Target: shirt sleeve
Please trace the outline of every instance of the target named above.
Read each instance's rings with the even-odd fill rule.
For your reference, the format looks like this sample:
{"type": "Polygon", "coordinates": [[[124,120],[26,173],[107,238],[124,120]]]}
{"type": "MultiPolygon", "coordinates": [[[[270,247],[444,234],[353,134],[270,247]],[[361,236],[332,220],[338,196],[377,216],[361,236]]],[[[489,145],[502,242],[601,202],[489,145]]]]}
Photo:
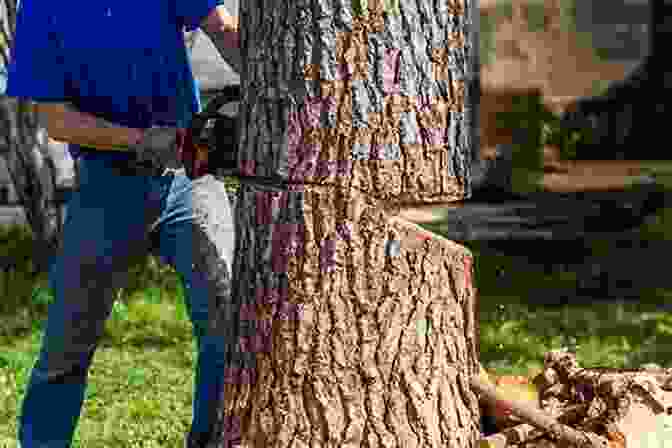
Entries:
{"type": "Polygon", "coordinates": [[[202,21],[210,14],[211,10],[220,5],[224,5],[224,0],[176,0],[176,10],[178,18],[186,28],[187,31],[192,31],[199,27],[202,21]]]}
{"type": "Polygon", "coordinates": [[[31,99],[35,101],[67,101],[67,73],[61,36],[58,32],[56,25],[56,20],[49,8],[41,9],[43,2],[35,0],[23,0],[17,14],[15,38],[10,56],[10,63],[8,67],[6,96],[31,99]]]}

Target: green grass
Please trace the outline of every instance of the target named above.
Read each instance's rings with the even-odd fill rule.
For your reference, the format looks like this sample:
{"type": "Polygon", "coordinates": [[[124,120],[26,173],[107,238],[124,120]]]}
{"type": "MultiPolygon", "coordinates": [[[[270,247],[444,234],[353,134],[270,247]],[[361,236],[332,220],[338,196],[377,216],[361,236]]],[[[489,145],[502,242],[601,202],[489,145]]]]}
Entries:
{"type": "MultiPolygon", "coordinates": [[[[116,344],[108,341],[98,349],[91,371],[85,404],[73,447],[180,447],[191,420],[191,391],[193,387],[193,376],[191,346],[187,343],[175,344],[167,342],[160,344],[116,344]]],[[[5,401],[0,407],[0,447],[15,448],[16,418],[28,376],[38,348],[39,340],[36,333],[27,337],[17,338],[11,345],[1,347],[0,366],[0,402],[5,401]]]]}
{"type": "MultiPolygon", "coordinates": [[[[535,298],[546,294],[571,293],[576,281],[576,274],[572,272],[545,273],[541,267],[527,264],[511,257],[491,255],[480,255],[478,249],[473,249],[476,259],[476,285],[479,289],[481,313],[481,362],[499,373],[524,374],[535,371],[542,366],[544,352],[576,344],[577,357],[581,365],[617,367],[636,366],[652,362],[664,366],[672,365],[672,342],[672,315],[660,311],[659,306],[669,301],[672,291],[656,289],[644,291],[637,303],[591,303],[552,307],[535,306],[535,298]],[[507,276],[506,282],[501,276],[507,276]]],[[[596,245],[594,254],[605,249],[596,245]]]]}
{"type": "Polygon", "coordinates": [[[528,30],[531,32],[540,32],[545,31],[546,27],[545,12],[546,8],[543,1],[536,0],[528,1],[528,30]]]}
{"type": "MultiPolygon", "coordinates": [[[[180,447],[191,420],[191,400],[193,384],[194,349],[191,337],[191,327],[184,304],[181,286],[174,292],[154,286],[144,286],[144,290],[132,292],[119,291],[119,298],[107,323],[104,336],[93,362],[85,406],[73,447],[180,447]]],[[[31,368],[36,358],[47,307],[53,298],[49,289],[42,283],[35,285],[33,293],[11,313],[7,312],[0,317],[3,329],[0,341],[0,448],[15,448],[16,418],[31,368]]],[[[159,274],[154,260],[149,260],[142,275],[136,276],[135,283],[140,285],[159,274]]],[[[177,276],[172,270],[165,275],[164,284],[179,283],[177,276]]]]}

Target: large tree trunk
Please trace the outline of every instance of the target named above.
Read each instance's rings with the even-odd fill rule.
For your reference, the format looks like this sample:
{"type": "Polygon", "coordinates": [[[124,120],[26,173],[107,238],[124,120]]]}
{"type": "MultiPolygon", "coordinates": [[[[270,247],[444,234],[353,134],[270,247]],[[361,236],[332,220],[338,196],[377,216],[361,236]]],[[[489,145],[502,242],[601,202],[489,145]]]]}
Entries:
{"type": "Polygon", "coordinates": [[[390,2],[403,11],[399,15],[370,12],[367,16],[353,15],[347,2],[332,0],[321,3],[306,0],[289,7],[283,4],[273,7],[263,4],[242,5],[241,16],[242,39],[249,30],[249,41],[243,42],[248,63],[240,114],[242,129],[239,157],[243,174],[257,178],[272,178],[298,183],[332,184],[357,189],[385,200],[418,203],[456,201],[469,195],[467,168],[471,159],[467,86],[470,75],[471,39],[465,32],[465,0],[454,0],[437,3],[435,10],[423,2],[379,1],[381,10],[390,2]]]}
{"type": "Polygon", "coordinates": [[[243,174],[236,207],[237,241],[232,302],[220,305],[219,327],[231,345],[227,358],[227,382],[208,447],[475,447],[479,436],[479,409],[468,378],[478,373],[477,311],[472,279],[472,257],[468,250],[397,217],[401,205],[458,201],[468,196],[471,149],[468,115],[471,95],[465,95],[472,53],[470,34],[471,0],[428,3],[416,0],[360,3],[354,14],[343,0],[306,0],[291,2],[243,2],[240,13],[245,67],[242,79],[240,169],[243,174]]]}

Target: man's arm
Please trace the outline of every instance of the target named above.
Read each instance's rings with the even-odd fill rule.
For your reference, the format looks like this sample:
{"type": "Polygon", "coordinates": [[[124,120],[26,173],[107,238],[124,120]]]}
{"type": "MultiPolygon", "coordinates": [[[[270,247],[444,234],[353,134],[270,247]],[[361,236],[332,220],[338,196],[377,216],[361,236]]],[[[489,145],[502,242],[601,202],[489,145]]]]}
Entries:
{"type": "Polygon", "coordinates": [[[237,16],[232,16],[223,5],[219,5],[205,18],[201,24],[201,28],[210,39],[220,55],[237,73],[241,73],[242,69],[242,60],[240,51],[239,32],[239,21],[237,16]]]}
{"type": "MultiPolygon", "coordinates": [[[[122,149],[135,145],[142,137],[142,130],[120,126],[90,114],[79,111],[71,103],[37,103],[38,111],[50,137],[56,140],[93,148],[106,149],[122,149]]],[[[221,57],[239,73],[242,66],[239,46],[238,17],[230,15],[226,9],[220,5],[212,10],[210,14],[202,21],[201,28],[214,44],[221,57]]]]}
{"type": "Polygon", "coordinates": [[[71,103],[37,103],[37,111],[48,132],[49,137],[66,143],[75,144],[96,149],[120,149],[128,148],[139,142],[142,137],[141,129],[123,127],[87,113],[80,112],[71,103]]]}

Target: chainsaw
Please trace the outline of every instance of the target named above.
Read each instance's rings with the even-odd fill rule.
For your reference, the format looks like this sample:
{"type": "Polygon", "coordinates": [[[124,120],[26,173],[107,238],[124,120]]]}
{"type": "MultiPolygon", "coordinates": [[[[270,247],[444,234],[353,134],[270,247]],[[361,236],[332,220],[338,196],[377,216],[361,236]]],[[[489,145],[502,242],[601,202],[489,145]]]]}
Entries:
{"type": "Polygon", "coordinates": [[[240,85],[227,85],[210,101],[202,111],[194,115],[189,129],[193,143],[199,154],[207,155],[208,164],[207,173],[218,177],[236,175],[238,171],[237,155],[239,136],[239,128],[238,111],[233,117],[222,112],[222,108],[229,104],[241,102],[240,85]]]}
{"type": "MultiPolygon", "coordinates": [[[[195,149],[193,156],[198,160],[207,160],[207,168],[203,174],[211,174],[217,177],[230,176],[236,176],[238,172],[237,154],[239,129],[238,113],[232,116],[221,111],[227,104],[240,103],[240,85],[229,85],[218,91],[216,95],[201,112],[194,114],[189,127],[186,131],[186,138],[190,139],[195,149]]],[[[130,164],[124,161],[115,166],[122,172],[131,172],[137,169],[146,169],[152,172],[151,162],[134,162],[130,164]]],[[[129,151],[124,147],[100,147],[96,150],[111,151],[129,151]]]]}

